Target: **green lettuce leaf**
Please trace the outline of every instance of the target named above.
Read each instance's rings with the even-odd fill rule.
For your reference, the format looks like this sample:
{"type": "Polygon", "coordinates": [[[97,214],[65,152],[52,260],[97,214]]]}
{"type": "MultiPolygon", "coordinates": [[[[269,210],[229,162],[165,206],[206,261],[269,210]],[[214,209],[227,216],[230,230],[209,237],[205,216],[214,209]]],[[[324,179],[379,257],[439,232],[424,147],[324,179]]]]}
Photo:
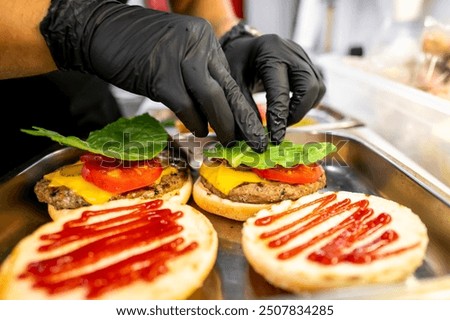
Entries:
{"type": "Polygon", "coordinates": [[[159,121],[146,113],[141,115],[130,118],[121,118],[114,122],[107,125],[102,129],[91,132],[85,141],[75,136],[69,136],[65,137],[57,132],[34,126],[33,129],[21,129],[21,131],[30,135],[47,137],[63,145],[68,146],[118,159],[131,161],[151,159],[160,153],[167,145],[168,135],[166,131],[159,121]]]}
{"type": "Polygon", "coordinates": [[[266,151],[260,154],[253,151],[244,141],[240,141],[231,147],[224,147],[218,143],[211,148],[203,151],[204,155],[208,158],[225,159],[233,167],[237,167],[240,165],[245,165],[254,168],[263,169],[272,168],[276,166],[280,166],[288,168],[300,164],[311,164],[323,159],[329,154],[336,151],[336,146],[328,142],[315,142],[304,144],[295,144],[289,141],[284,141],[278,145],[269,145],[266,151]]]}

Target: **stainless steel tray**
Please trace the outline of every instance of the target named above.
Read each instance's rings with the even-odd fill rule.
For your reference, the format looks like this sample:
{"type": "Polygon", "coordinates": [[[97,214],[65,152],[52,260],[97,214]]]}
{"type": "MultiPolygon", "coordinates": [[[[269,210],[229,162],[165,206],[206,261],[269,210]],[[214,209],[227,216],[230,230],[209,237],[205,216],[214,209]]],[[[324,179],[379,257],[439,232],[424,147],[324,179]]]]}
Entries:
{"type": "MultiPolygon", "coordinates": [[[[413,297],[433,297],[437,294],[450,294],[450,201],[447,195],[417,176],[414,170],[399,163],[366,141],[345,132],[301,132],[288,130],[287,139],[299,143],[318,141],[331,141],[338,147],[337,153],[327,158],[324,164],[328,179],[327,190],[342,190],[360,192],[382,196],[407,206],[417,213],[428,227],[430,242],[423,265],[416,271],[413,278],[404,283],[388,286],[376,286],[341,289],[311,294],[293,295],[270,285],[249,266],[243,254],[240,242],[242,223],[206,213],[219,234],[219,251],[216,265],[202,288],[193,295],[191,299],[336,299],[386,297],[390,298],[413,297]]],[[[80,153],[71,148],[64,148],[55,151],[36,161],[12,178],[0,184],[0,263],[19,241],[43,223],[50,221],[45,205],[38,202],[33,192],[34,183],[45,174],[64,164],[74,161],[80,153]]],[[[193,146],[192,142],[198,142],[195,148],[200,148],[215,139],[211,136],[197,141],[192,138],[176,142],[186,150],[193,146]]],[[[189,163],[199,164],[198,158],[189,163]]],[[[197,153],[189,152],[188,157],[197,153]]],[[[190,205],[196,205],[190,200],[190,205]]]]}

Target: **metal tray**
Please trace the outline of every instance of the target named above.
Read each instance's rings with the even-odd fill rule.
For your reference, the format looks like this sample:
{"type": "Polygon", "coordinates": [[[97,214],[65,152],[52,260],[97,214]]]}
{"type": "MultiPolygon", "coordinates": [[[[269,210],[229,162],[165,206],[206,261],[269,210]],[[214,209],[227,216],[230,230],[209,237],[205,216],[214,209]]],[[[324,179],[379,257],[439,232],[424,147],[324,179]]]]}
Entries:
{"type": "MultiPolygon", "coordinates": [[[[449,196],[420,178],[413,169],[405,166],[366,141],[345,132],[308,132],[288,131],[287,138],[300,144],[315,141],[331,141],[338,147],[338,152],[323,161],[328,180],[326,190],[345,190],[377,195],[396,201],[410,208],[417,213],[428,227],[430,242],[424,262],[411,279],[401,284],[339,289],[310,294],[293,295],[269,284],[249,266],[243,254],[240,242],[242,223],[206,213],[219,234],[219,251],[216,265],[202,287],[190,299],[334,299],[382,297],[384,298],[419,297],[423,298],[434,297],[438,294],[450,294],[450,203],[449,196]]],[[[34,162],[16,175],[0,184],[0,262],[4,260],[15,245],[24,237],[44,223],[50,221],[45,205],[38,202],[33,192],[33,186],[43,175],[64,164],[72,162],[80,155],[79,151],[71,148],[61,148],[34,162]]],[[[213,135],[199,140],[195,148],[200,148],[214,140],[213,135]]],[[[191,147],[193,139],[175,142],[183,146],[182,150],[191,147]]],[[[189,162],[198,165],[198,159],[189,162]]],[[[196,206],[191,200],[189,204],[196,206]]],[[[187,156],[196,154],[191,152],[187,156]]],[[[193,174],[197,174],[194,167],[193,174]]]]}

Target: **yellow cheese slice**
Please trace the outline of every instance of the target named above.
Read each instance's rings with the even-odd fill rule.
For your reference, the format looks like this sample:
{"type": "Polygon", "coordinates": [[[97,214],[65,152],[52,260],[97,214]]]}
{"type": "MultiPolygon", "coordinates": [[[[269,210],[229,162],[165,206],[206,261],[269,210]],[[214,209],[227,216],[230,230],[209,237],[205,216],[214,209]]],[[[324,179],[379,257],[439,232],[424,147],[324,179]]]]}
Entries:
{"type": "Polygon", "coordinates": [[[226,195],[234,188],[244,183],[254,183],[265,182],[265,180],[261,178],[256,174],[250,171],[242,171],[236,170],[224,164],[211,164],[207,165],[203,163],[199,170],[199,174],[217,189],[226,195]]]}
{"type": "Polygon", "coordinates": [[[82,163],[75,163],[75,164],[67,166],[61,169],[53,172],[44,176],[44,178],[50,181],[49,187],[56,187],[65,186],[70,189],[78,195],[84,198],[88,202],[92,204],[101,204],[106,202],[114,195],[106,191],[85,180],[81,175],[82,163]]]}
{"type": "MultiPolygon", "coordinates": [[[[107,202],[114,194],[104,190],[85,180],[81,175],[82,163],[78,161],[77,163],[64,167],[44,176],[44,178],[50,181],[49,187],[57,187],[64,186],[70,189],[85,200],[91,204],[101,204],[107,202]]],[[[160,182],[162,176],[178,172],[176,168],[170,166],[165,168],[159,178],[155,182],[155,184],[160,182]]]]}

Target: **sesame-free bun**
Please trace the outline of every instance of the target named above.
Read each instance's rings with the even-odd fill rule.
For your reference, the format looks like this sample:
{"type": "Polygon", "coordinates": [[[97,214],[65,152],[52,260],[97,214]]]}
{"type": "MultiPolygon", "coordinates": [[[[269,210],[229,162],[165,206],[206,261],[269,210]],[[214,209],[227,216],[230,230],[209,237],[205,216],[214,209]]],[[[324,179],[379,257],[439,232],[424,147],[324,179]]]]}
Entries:
{"type": "Polygon", "coordinates": [[[192,192],[192,195],[195,202],[200,208],[208,212],[238,221],[244,221],[262,209],[268,208],[273,204],[255,204],[232,201],[228,199],[222,198],[214,194],[206,188],[199,177],[194,184],[192,192]]]}
{"type": "Polygon", "coordinates": [[[341,191],[337,192],[319,192],[303,197],[296,201],[285,201],[267,210],[262,210],[244,223],[242,233],[242,245],[245,256],[254,270],[275,286],[294,293],[360,285],[400,282],[410,277],[423,262],[428,242],[427,229],[418,216],[408,208],[390,200],[371,195],[341,191]],[[368,201],[368,211],[373,210],[372,214],[356,218],[348,218],[357,211],[357,207],[347,208],[333,216],[328,209],[313,211],[322,203],[327,208],[342,201],[349,201],[353,204],[368,201]],[[364,254],[364,245],[370,245],[373,254],[364,254]],[[330,197],[330,202],[324,204],[325,197],[330,197]],[[365,232],[366,228],[374,232],[365,232]],[[377,230],[373,224],[380,226],[377,230]],[[295,209],[303,205],[303,209],[295,209]],[[333,242],[339,236],[339,241],[333,242]]]}
{"type": "MultiPolygon", "coordinates": [[[[192,191],[193,184],[192,177],[189,173],[187,178],[181,188],[165,193],[158,198],[168,201],[170,201],[182,204],[186,204],[190,198],[192,191]]],[[[57,209],[52,205],[50,204],[47,206],[49,215],[53,220],[57,220],[68,215],[77,214],[78,212],[87,210],[87,208],[94,210],[103,207],[104,204],[87,206],[74,209],[57,209]]],[[[113,206],[115,202],[116,203],[121,203],[122,199],[115,200],[109,201],[113,206]]],[[[139,199],[135,200],[138,202],[145,199],[139,199]]]]}
{"type": "Polygon", "coordinates": [[[217,257],[218,243],[217,234],[209,220],[201,213],[191,206],[164,200],[154,208],[129,207],[138,204],[158,203],[159,200],[123,199],[96,207],[96,211],[85,214],[79,210],[43,225],[30,235],[20,241],[0,267],[0,299],[57,299],[96,299],[100,300],[111,299],[131,300],[144,299],[187,299],[201,287],[213,268],[217,257]],[[98,211],[113,208],[117,210],[104,212],[98,211]]]}

